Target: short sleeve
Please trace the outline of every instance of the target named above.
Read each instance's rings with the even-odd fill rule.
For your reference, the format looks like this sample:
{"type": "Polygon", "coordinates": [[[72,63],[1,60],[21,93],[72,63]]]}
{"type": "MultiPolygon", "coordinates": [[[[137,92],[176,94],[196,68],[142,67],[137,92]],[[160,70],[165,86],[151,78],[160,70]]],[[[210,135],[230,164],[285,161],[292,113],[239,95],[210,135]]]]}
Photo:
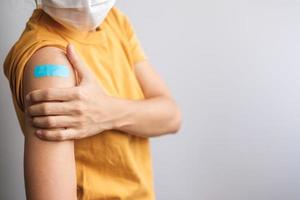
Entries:
{"type": "Polygon", "coordinates": [[[124,16],[125,18],[125,28],[127,35],[129,44],[129,48],[131,53],[133,62],[134,64],[145,60],[148,59],[148,58],[144,50],[133,26],[130,21],[128,16],[124,16]]]}
{"type": "Polygon", "coordinates": [[[26,64],[33,54],[39,49],[47,46],[51,46],[59,48],[65,51],[66,44],[61,43],[61,44],[54,41],[49,41],[45,40],[41,42],[37,41],[33,43],[20,42],[16,43],[14,47],[11,50],[6,59],[4,63],[4,72],[9,82],[12,95],[15,101],[15,105],[23,112],[24,112],[23,85],[23,75],[26,64]]]}
{"type": "Polygon", "coordinates": [[[17,42],[7,56],[4,63],[3,67],[5,75],[9,82],[13,103],[17,116],[23,135],[25,134],[25,116],[24,110],[23,87],[23,76],[25,67],[27,62],[31,57],[37,50],[46,46],[53,46],[65,50],[65,45],[61,45],[51,41],[45,41],[41,42],[29,43],[17,42]]]}

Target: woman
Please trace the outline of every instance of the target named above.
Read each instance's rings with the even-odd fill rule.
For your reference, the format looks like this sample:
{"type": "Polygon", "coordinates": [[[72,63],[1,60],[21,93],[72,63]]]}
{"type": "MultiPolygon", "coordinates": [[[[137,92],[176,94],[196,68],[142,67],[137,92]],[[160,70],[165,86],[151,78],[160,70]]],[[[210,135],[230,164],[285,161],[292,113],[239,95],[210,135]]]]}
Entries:
{"type": "Polygon", "coordinates": [[[34,200],[99,199],[154,199],[151,157],[148,138],[178,132],[181,121],[181,114],[166,85],[154,70],[146,56],[139,42],[127,16],[114,6],[114,0],[76,0],[70,1],[48,0],[41,0],[31,16],[24,31],[7,56],[4,66],[4,72],[10,83],[15,109],[25,138],[24,151],[24,169],[26,192],[27,199],[34,200]]]}

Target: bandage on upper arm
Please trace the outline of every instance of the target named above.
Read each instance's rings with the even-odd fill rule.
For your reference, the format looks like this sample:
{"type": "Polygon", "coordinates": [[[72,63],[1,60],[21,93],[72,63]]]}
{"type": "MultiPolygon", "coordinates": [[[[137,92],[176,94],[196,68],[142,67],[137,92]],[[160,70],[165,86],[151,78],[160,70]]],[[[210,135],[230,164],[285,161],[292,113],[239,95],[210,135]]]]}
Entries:
{"type": "Polygon", "coordinates": [[[38,89],[55,88],[55,87],[60,88],[72,87],[76,85],[76,75],[73,69],[66,56],[64,51],[55,47],[44,47],[36,52],[28,61],[24,71],[23,82],[23,99],[31,91],[38,89]]]}
{"type": "Polygon", "coordinates": [[[35,78],[52,77],[61,77],[66,78],[70,76],[70,71],[68,67],[64,65],[52,64],[42,64],[44,65],[40,65],[34,66],[34,69],[33,74],[35,78]]]}

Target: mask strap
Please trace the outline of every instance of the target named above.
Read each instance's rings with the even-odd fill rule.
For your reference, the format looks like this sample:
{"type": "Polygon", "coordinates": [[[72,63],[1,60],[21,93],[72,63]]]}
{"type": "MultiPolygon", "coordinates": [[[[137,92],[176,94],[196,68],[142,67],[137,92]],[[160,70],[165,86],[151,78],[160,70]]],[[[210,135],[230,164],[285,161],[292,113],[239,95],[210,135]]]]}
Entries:
{"type": "Polygon", "coordinates": [[[36,6],[36,8],[41,8],[41,0],[35,0],[36,6]]]}

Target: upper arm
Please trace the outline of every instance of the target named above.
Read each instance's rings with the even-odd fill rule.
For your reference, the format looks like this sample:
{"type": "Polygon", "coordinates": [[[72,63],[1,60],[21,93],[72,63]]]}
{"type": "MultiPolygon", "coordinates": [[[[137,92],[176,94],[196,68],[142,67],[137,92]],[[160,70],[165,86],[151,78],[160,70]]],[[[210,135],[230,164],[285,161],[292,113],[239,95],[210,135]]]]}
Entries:
{"type": "MultiPolygon", "coordinates": [[[[52,142],[42,140],[35,136],[34,132],[35,130],[26,120],[25,130],[24,163],[24,172],[27,198],[31,200],[39,199],[40,200],[54,199],[58,200],[63,199],[76,199],[76,173],[74,153],[74,146],[73,141],[52,142]]],[[[27,63],[24,73],[23,80],[23,91],[24,97],[33,90],[60,87],[71,87],[75,85],[75,76],[73,72],[72,67],[68,61],[63,51],[57,48],[51,47],[44,47],[36,52],[27,63]],[[65,78],[59,77],[51,77],[35,78],[33,75],[34,66],[43,64],[58,64],[67,66],[70,70],[72,72],[70,76],[65,78]]]]}
{"type": "Polygon", "coordinates": [[[158,96],[165,96],[172,99],[171,94],[171,93],[163,79],[160,76],[148,60],[144,60],[146,61],[142,61],[135,64],[135,73],[144,93],[145,97],[148,98],[158,96]]]}

